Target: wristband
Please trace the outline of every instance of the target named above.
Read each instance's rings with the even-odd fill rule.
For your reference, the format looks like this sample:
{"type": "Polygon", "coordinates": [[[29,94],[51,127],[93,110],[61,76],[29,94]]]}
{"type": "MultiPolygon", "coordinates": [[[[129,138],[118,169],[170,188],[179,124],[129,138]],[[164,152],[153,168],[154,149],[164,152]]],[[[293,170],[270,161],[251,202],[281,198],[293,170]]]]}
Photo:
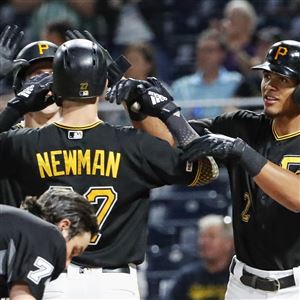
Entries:
{"type": "Polygon", "coordinates": [[[245,142],[242,139],[238,138],[234,141],[233,150],[237,153],[239,153],[240,158],[239,162],[242,167],[245,168],[251,177],[254,177],[259,174],[261,170],[267,162],[268,160],[251,147],[245,142]]]}
{"type": "Polygon", "coordinates": [[[24,102],[23,103],[22,99],[17,96],[16,97],[10,100],[7,104],[7,106],[8,106],[19,112],[19,113],[21,116],[27,113],[28,112],[28,108],[24,102]]]}
{"type": "MultiPolygon", "coordinates": [[[[162,107],[161,111],[161,115],[158,117],[164,122],[166,122],[168,119],[169,118],[177,112],[179,113],[179,116],[183,118],[183,117],[180,113],[181,108],[177,106],[174,102],[170,102],[168,103],[162,107]]],[[[184,118],[185,122],[187,121],[184,118]]]]}

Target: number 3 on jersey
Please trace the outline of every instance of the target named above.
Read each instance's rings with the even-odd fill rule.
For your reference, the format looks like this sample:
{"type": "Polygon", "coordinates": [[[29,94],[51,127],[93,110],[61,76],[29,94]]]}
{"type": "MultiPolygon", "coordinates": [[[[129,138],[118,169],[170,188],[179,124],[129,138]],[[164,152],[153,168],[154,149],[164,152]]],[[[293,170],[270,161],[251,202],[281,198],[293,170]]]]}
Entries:
{"type": "Polygon", "coordinates": [[[98,242],[101,236],[100,231],[104,223],[111,211],[118,198],[118,196],[116,192],[112,186],[103,186],[101,187],[90,187],[88,191],[84,194],[88,201],[97,208],[96,214],[99,227],[99,233],[93,237],[92,238],[90,242],[90,245],[96,245],[98,242]]]}

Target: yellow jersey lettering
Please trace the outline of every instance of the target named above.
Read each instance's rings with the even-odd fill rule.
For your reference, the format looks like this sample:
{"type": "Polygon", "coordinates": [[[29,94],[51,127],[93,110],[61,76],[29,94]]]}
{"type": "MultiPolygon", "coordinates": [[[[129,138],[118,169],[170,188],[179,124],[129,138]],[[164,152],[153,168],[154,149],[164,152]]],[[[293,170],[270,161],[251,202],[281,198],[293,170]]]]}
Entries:
{"type": "Polygon", "coordinates": [[[40,176],[42,178],[56,176],[73,175],[77,176],[84,175],[96,175],[117,178],[121,159],[121,153],[112,151],[106,152],[103,150],[94,150],[93,153],[90,149],[84,150],[79,149],[77,150],[54,150],[42,153],[37,153],[36,155],[40,176]]]}
{"type": "Polygon", "coordinates": [[[74,175],[78,174],[77,173],[77,159],[76,150],[72,150],[66,151],[68,150],[63,150],[63,155],[65,163],[65,173],[66,175],[70,175],[71,172],[74,175]]]}
{"type": "Polygon", "coordinates": [[[61,163],[56,156],[60,156],[62,154],[62,150],[57,150],[53,151],[50,151],[51,163],[52,164],[53,176],[61,176],[65,175],[65,172],[63,171],[59,171],[57,168],[61,163]]]}
{"type": "Polygon", "coordinates": [[[117,177],[119,168],[121,155],[119,152],[115,154],[114,152],[110,151],[109,152],[107,165],[106,172],[105,176],[111,176],[114,178],[116,178],[117,177]]]}
{"type": "Polygon", "coordinates": [[[93,163],[92,174],[92,175],[96,175],[97,170],[101,171],[99,175],[104,176],[105,167],[104,162],[104,150],[97,150],[96,149],[93,163]]]}
{"type": "Polygon", "coordinates": [[[48,153],[46,152],[44,152],[43,155],[39,153],[36,154],[37,161],[39,168],[40,177],[43,178],[47,177],[45,175],[46,173],[48,177],[52,177],[53,176],[49,159],[48,153]]]}
{"type": "Polygon", "coordinates": [[[88,150],[86,150],[84,154],[83,154],[82,150],[78,150],[78,162],[77,175],[81,175],[82,174],[82,170],[85,169],[86,176],[87,175],[91,175],[91,152],[89,148],[88,150]]]}
{"type": "Polygon", "coordinates": [[[282,56],[283,56],[287,55],[288,51],[289,50],[285,47],[280,46],[279,48],[278,46],[278,48],[275,55],[274,59],[277,60],[279,55],[282,56]]]}
{"type": "Polygon", "coordinates": [[[49,49],[49,45],[44,43],[38,43],[39,53],[41,55],[42,55],[45,53],[43,52],[49,49]]]}

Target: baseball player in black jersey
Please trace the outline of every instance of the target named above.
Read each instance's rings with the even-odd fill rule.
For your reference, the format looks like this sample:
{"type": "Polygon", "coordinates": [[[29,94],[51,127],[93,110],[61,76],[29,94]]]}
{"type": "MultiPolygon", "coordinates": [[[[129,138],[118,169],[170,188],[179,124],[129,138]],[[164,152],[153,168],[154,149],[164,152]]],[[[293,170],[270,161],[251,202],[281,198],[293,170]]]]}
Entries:
{"type": "MultiPolygon", "coordinates": [[[[23,35],[23,31],[19,33],[16,26],[8,26],[1,32],[0,45],[0,60],[11,67],[11,71],[13,71],[14,83],[14,89],[16,96],[26,87],[41,80],[39,77],[35,79],[30,79],[35,75],[52,72],[52,63],[54,55],[58,47],[54,44],[46,41],[38,41],[29,44],[15,54],[18,49],[19,41],[23,35]],[[15,37],[17,34],[18,38],[15,37]]],[[[19,101],[17,97],[9,101],[3,112],[0,113],[0,133],[15,127],[12,126],[23,127],[23,126],[34,128],[39,127],[57,120],[60,116],[60,111],[58,106],[54,103],[46,90],[39,89],[32,92],[30,96],[23,102],[19,101]],[[16,125],[15,124],[24,116],[24,121],[16,125]]],[[[24,200],[24,194],[16,181],[12,178],[0,179],[0,203],[6,204],[19,207],[22,200],[24,200]]],[[[7,73],[5,66],[0,65],[0,74],[6,75],[7,73]]],[[[47,78],[43,77],[42,85],[50,85],[51,81],[47,78]]]]}
{"type": "MultiPolygon", "coordinates": [[[[67,272],[54,281],[52,287],[63,294],[62,298],[77,299],[92,298],[139,299],[135,266],[143,261],[146,244],[146,232],[148,200],[139,200],[152,188],[168,184],[179,183],[193,186],[209,182],[218,175],[213,159],[202,159],[194,163],[186,163],[180,159],[181,150],[170,147],[168,143],[132,128],[114,127],[99,120],[97,114],[99,96],[104,95],[107,84],[107,70],[105,57],[100,48],[93,42],[81,39],[75,39],[60,46],[55,55],[53,65],[53,90],[58,104],[62,106],[62,118],[57,122],[39,129],[18,129],[0,134],[0,176],[14,176],[26,194],[38,195],[52,186],[70,188],[85,196],[95,207],[100,231],[92,240],[86,252],[81,256],[74,259],[67,272]],[[78,279],[81,279],[82,285],[78,284],[78,279]]],[[[44,296],[51,298],[50,292],[44,296]]]]}
{"type": "Polygon", "coordinates": [[[27,211],[9,206],[4,205],[0,205],[0,298],[9,296],[11,300],[27,300],[42,299],[45,286],[50,280],[56,279],[70,262],[73,256],[77,256],[81,254],[88,245],[92,235],[97,233],[98,229],[96,216],[92,206],[86,200],[83,196],[71,191],[53,189],[47,191],[41,195],[39,199],[31,197],[25,200],[24,207],[27,211]]]}
{"type": "MultiPolygon", "coordinates": [[[[207,155],[212,155],[225,163],[229,172],[233,205],[233,221],[236,255],[230,267],[231,274],[225,299],[300,299],[300,236],[298,230],[300,223],[300,217],[298,213],[300,209],[300,93],[300,43],[296,41],[286,40],[274,44],[270,49],[263,64],[254,67],[254,69],[263,70],[261,88],[264,106],[264,113],[258,114],[248,111],[239,111],[219,116],[214,119],[199,120],[190,122],[194,129],[202,136],[185,147],[183,158],[192,160],[207,155]]],[[[148,108],[148,114],[159,115],[159,108],[149,102],[147,98],[142,96],[139,99],[142,112],[144,107],[148,108]]],[[[171,121],[176,122],[175,116],[171,121]]],[[[147,123],[143,123],[146,130],[147,123]]]]}
{"type": "MultiPolygon", "coordinates": [[[[33,42],[27,45],[16,54],[24,33],[16,26],[6,26],[0,35],[0,78],[6,76],[9,72],[13,72],[14,81],[13,85],[16,97],[10,100],[3,112],[0,113],[0,132],[12,129],[21,118],[25,119],[16,126],[21,127],[37,128],[51,123],[60,119],[60,109],[53,101],[50,91],[44,87],[52,85],[52,77],[43,75],[45,73],[52,73],[52,64],[54,56],[58,46],[48,41],[39,41],[33,42]],[[24,89],[33,85],[36,87],[23,94],[24,89]]],[[[18,207],[24,198],[24,194],[14,179],[10,178],[0,180],[0,199],[7,204],[18,207]]],[[[129,66],[129,62],[121,55],[115,62],[110,56],[106,50],[106,59],[108,66],[108,76],[111,84],[119,79],[129,66]]]]}

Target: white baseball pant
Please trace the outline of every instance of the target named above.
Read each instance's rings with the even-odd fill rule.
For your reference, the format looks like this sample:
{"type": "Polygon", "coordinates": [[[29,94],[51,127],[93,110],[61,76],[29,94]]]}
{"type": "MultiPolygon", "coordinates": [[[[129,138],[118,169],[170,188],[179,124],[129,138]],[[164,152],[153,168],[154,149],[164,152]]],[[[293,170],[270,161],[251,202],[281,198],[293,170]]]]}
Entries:
{"type": "Polygon", "coordinates": [[[87,299],[120,300],[140,300],[137,279],[137,273],[136,266],[130,263],[127,268],[109,270],[101,268],[83,268],[70,263],[66,273],[62,273],[56,280],[50,282],[46,287],[43,300],[62,299],[79,299],[83,300],[87,299]]]}
{"type": "Polygon", "coordinates": [[[279,271],[269,271],[253,268],[241,262],[234,257],[230,267],[230,277],[225,297],[225,300],[249,300],[247,299],[256,300],[266,299],[279,300],[300,300],[300,266],[289,270],[279,271]],[[273,289],[272,291],[260,289],[262,288],[267,289],[273,289]]]}

